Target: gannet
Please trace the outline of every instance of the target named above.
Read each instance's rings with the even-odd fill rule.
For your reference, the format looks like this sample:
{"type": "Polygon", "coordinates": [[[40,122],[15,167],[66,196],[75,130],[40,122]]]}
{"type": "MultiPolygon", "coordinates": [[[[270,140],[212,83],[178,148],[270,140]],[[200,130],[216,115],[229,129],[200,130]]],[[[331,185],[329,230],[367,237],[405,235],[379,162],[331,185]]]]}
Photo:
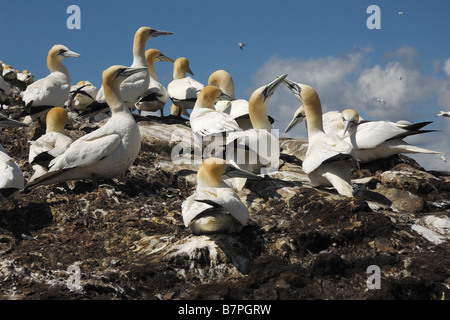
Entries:
{"type": "MultiPolygon", "coordinates": [[[[419,130],[431,122],[424,122],[412,124],[407,121],[389,122],[391,121],[370,121],[362,119],[357,111],[353,109],[345,109],[337,118],[335,113],[328,117],[328,121],[323,121],[324,132],[327,133],[333,132],[353,146],[356,159],[364,163],[402,153],[418,153],[437,154],[438,152],[418,147],[407,143],[402,139],[410,135],[432,132],[432,130],[419,130]]],[[[285,133],[303,120],[305,112],[303,105],[297,110],[291,122],[286,129],[285,133]]]]}
{"type": "Polygon", "coordinates": [[[23,173],[21,169],[18,165],[6,152],[6,151],[0,143],[0,201],[4,201],[11,200],[15,201],[17,209],[17,201],[19,196],[19,192],[24,188],[24,178],[23,173]]]}
{"type": "Polygon", "coordinates": [[[73,141],[72,139],[64,133],[64,128],[68,119],[68,114],[67,110],[61,107],[54,107],[47,113],[46,122],[46,133],[34,141],[30,142],[29,156],[28,161],[32,166],[34,173],[28,182],[30,182],[48,172],[49,163],[55,158],[65,152],[73,141]]]}
{"type": "Polygon", "coordinates": [[[242,130],[253,129],[249,116],[248,101],[244,99],[235,99],[235,89],[234,82],[230,74],[224,70],[217,70],[211,74],[208,80],[208,85],[218,86],[222,91],[233,99],[227,100],[218,101],[215,105],[216,110],[228,113],[233,117],[242,130]]]}
{"type": "MultiPolygon", "coordinates": [[[[133,111],[135,107],[135,104],[143,95],[149,86],[149,72],[147,65],[145,54],[145,46],[147,41],[158,36],[170,35],[174,34],[171,32],[158,30],[148,27],[140,27],[135,33],[133,45],[133,62],[131,66],[133,68],[140,67],[142,71],[135,74],[124,81],[120,87],[120,95],[127,106],[133,111]]],[[[96,101],[99,103],[105,103],[104,89],[101,87],[96,97],[96,101]]],[[[108,106],[104,106],[101,112],[108,110],[108,106]]],[[[92,105],[97,107],[97,104],[92,105]]]]}
{"type": "Polygon", "coordinates": [[[240,49],[243,50],[243,47],[247,44],[245,43],[238,43],[240,49]]]}
{"type": "Polygon", "coordinates": [[[28,85],[34,82],[34,76],[27,70],[23,70],[22,72],[18,72],[17,75],[17,80],[21,81],[22,82],[26,85],[28,85]]]}
{"type": "Polygon", "coordinates": [[[6,127],[10,128],[15,127],[28,127],[28,124],[12,119],[0,114],[0,127],[6,127]]]}
{"type": "Polygon", "coordinates": [[[196,235],[218,233],[231,233],[240,232],[243,226],[247,224],[249,216],[249,211],[245,204],[241,201],[239,197],[223,180],[238,177],[242,177],[252,179],[258,179],[259,177],[251,173],[243,171],[230,164],[227,164],[225,160],[217,158],[208,158],[201,163],[197,175],[197,184],[195,192],[182,203],[182,213],[184,224],[196,235]]]}
{"type": "Polygon", "coordinates": [[[443,112],[445,111],[441,110],[438,114],[435,115],[437,116],[450,117],[450,111],[443,112]]]}
{"type": "Polygon", "coordinates": [[[49,172],[30,183],[26,185],[26,189],[42,184],[52,184],[70,180],[93,179],[95,186],[97,179],[110,179],[123,174],[132,165],[140,150],[141,142],[139,129],[129,109],[120,96],[120,84],[128,77],[136,73],[142,72],[144,68],[129,68],[122,66],[113,66],[103,71],[103,85],[106,101],[112,110],[112,115],[106,123],[98,129],[74,141],[66,151],[51,161],[49,172]]]}
{"type": "Polygon", "coordinates": [[[86,110],[87,106],[93,103],[99,90],[89,81],[84,80],[77,83],[77,84],[71,87],[69,99],[66,103],[67,108],[70,110],[74,109],[78,111],[82,111],[86,110]]]}
{"type": "Polygon", "coordinates": [[[17,72],[12,66],[7,64],[8,65],[4,65],[2,72],[2,75],[4,79],[9,80],[16,80],[17,78],[17,72]]]}
{"type": "Polygon", "coordinates": [[[190,125],[194,134],[198,136],[201,140],[204,147],[209,146],[207,150],[215,151],[215,155],[218,152],[223,154],[223,149],[226,145],[226,140],[224,139],[228,133],[237,130],[241,131],[242,130],[233,118],[228,114],[215,109],[214,104],[217,100],[223,98],[228,100],[231,98],[224,94],[221,89],[215,86],[205,86],[200,92],[194,107],[190,115],[190,125]]]}
{"type": "Polygon", "coordinates": [[[163,110],[169,96],[167,90],[159,81],[155,70],[154,63],[158,61],[174,62],[174,60],[164,55],[160,50],[154,49],[150,49],[145,52],[147,65],[149,73],[149,85],[148,89],[144,92],[142,96],[136,104],[139,115],[141,114],[141,111],[148,111],[152,112],[160,110],[161,117],[163,117],[163,110]]]}
{"type": "Polygon", "coordinates": [[[199,82],[191,77],[185,75],[188,73],[194,75],[190,68],[188,59],[184,57],[180,57],[174,61],[173,80],[168,84],[167,89],[170,98],[173,104],[174,104],[181,109],[193,109],[199,93],[205,86],[199,82]]]}
{"type": "Polygon", "coordinates": [[[47,112],[50,108],[58,106],[63,106],[68,99],[71,86],[71,81],[70,74],[67,68],[63,65],[62,60],[69,57],[80,57],[80,54],[70,51],[65,45],[54,45],[49,51],[47,59],[47,66],[51,73],[46,77],[38,80],[30,84],[25,91],[21,93],[22,100],[24,101],[27,110],[30,115],[35,118],[47,112]]]}
{"type": "Polygon", "coordinates": [[[351,168],[347,160],[354,156],[354,151],[351,144],[343,140],[333,132],[325,133],[323,127],[321,102],[317,93],[312,87],[285,79],[284,83],[299,100],[304,107],[307,121],[308,141],[308,147],[305,158],[302,164],[303,171],[307,174],[312,186],[332,186],[337,190],[339,194],[353,197],[353,191],[350,178],[351,168]]]}
{"type": "MultiPolygon", "coordinates": [[[[267,115],[267,110],[270,99],[276,89],[287,75],[287,73],[278,77],[268,84],[260,87],[253,92],[249,100],[249,111],[253,129],[231,132],[228,134],[226,155],[228,161],[236,165],[241,169],[254,173],[263,174],[278,170],[279,166],[280,149],[278,138],[278,134],[272,130],[272,126],[267,115]]],[[[246,179],[235,179],[234,186],[239,190],[243,189],[246,179]]]]}

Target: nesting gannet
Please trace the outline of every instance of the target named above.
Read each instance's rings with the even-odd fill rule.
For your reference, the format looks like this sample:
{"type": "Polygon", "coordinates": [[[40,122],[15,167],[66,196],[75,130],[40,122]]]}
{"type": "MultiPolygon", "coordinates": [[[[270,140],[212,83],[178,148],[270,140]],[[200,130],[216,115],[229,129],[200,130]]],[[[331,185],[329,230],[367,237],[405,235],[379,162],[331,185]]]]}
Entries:
{"type": "Polygon", "coordinates": [[[83,80],[78,82],[77,84],[71,87],[69,99],[65,104],[68,108],[70,110],[74,109],[80,111],[86,110],[87,106],[93,103],[95,100],[98,90],[91,82],[83,80]]]}
{"type": "MultiPolygon", "coordinates": [[[[253,129],[242,131],[229,132],[227,140],[227,160],[242,169],[253,173],[262,174],[278,170],[279,166],[280,149],[278,138],[278,134],[272,130],[272,126],[267,115],[267,110],[270,99],[276,89],[287,75],[287,74],[278,77],[268,84],[260,87],[253,92],[249,100],[249,111],[253,129]]],[[[245,179],[236,179],[234,185],[240,191],[245,185],[245,179]]]]}
{"type": "MultiPolygon", "coordinates": [[[[147,41],[158,36],[172,35],[172,32],[158,30],[148,27],[140,27],[135,33],[133,45],[133,62],[131,66],[133,68],[142,68],[141,71],[131,76],[123,82],[120,87],[120,95],[127,106],[132,110],[135,108],[135,104],[143,95],[149,86],[149,72],[147,65],[145,54],[145,46],[147,41]]],[[[105,97],[103,92],[104,90],[102,85],[96,97],[96,101],[99,103],[106,103],[105,97]]],[[[106,111],[109,109],[104,105],[100,112],[106,111]]],[[[98,110],[93,110],[93,112],[99,112],[98,110]]],[[[96,103],[92,106],[98,106],[96,103]]]]}
{"type": "Polygon", "coordinates": [[[121,175],[132,165],[140,150],[141,142],[139,129],[129,109],[120,96],[120,84],[128,77],[136,73],[141,72],[143,68],[129,68],[122,66],[113,66],[103,71],[103,86],[106,100],[112,111],[112,115],[102,127],[74,141],[65,152],[51,161],[49,172],[40,177],[33,182],[27,184],[26,189],[42,184],[52,184],[70,180],[93,179],[96,185],[96,179],[109,179],[121,175]]]}
{"type": "MultiPolygon", "coordinates": [[[[408,144],[402,139],[410,135],[420,134],[433,131],[431,130],[419,130],[431,122],[424,122],[412,124],[407,121],[399,121],[395,123],[387,121],[372,121],[364,120],[360,117],[358,112],[352,109],[345,109],[337,118],[333,111],[333,120],[328,117],[328,121],[323,120],[323,127],[325,133],[333,132],[353,146],[356,159],[364,163],[402,153],[418,153],[437,154],[437,152],[408,144]]],[[[286,132],[298,123],[300,123],[304,117],[305,112],[302,105],[296,112],[291,122],[286,129],[286,132]]]]}
{"type": "Polygon", "coordinates": [[[28,70],[24,70],[22,71],[17,73],[17,80],[21,81],[22,82],[27,85],[28,85],[34,82],[34,77],[28,70]]]}
{"type": "Polygon", "coordinates": [[[142,96],[136,104],[139,115],[141,114],[141,111],[148,111],[152,112],[160,110],[161,117],[163,117],[163,110],[169,96],[167,90],[159,81],[155,70],[154,63],[158,61],[174,62],[174,60],[164,55],[160,50],[154,49],[149,49],[145,53],[149,75],[149,85],[148,89],[144,92],[142,96]]]}
{"type": "Polygon", "coordinates": [[[187,110],[188,109],[193,109],[199,93],[205,86],[199,82],[191,77],[186,75],[186,73],[193,75],[193,73],[190,67],[188,59],[184,57],[180,57],[174,61],[173,80],[168,84],[167,89],[170,98],[173,104],[174,104],[181,109],[187,110]]]}
{"type": "Polygon", "coordinates": [[[249,216],[249,211],[245,204],[241,201],[239,197],[223,180],[238,177],[242,177],[252,179],[258,179],[259,177],[253,174],[241,170],[230,164],[227,164],[225,160],[217,158],[208,158],[201,163],[197,175],[197,184],[195,192],[182,203],[182,213],[184,224],[196,235],[218,233],[231,233],[240,232],[243,226],[247,224],[249,216]]]}
{"type": "Polygon", "coordinates": [[[4,79],[9,80],[16,80],[17,78],[17,71],[10,65],[4,65],[2,72],[2,75],[4,79]]]}
{"type": "Polygon", "coordinates": [[[24,187],[24,178],[23,173],[21,169],[18,165],[6,152],[2,145],[0,143],[0,201],[6,201],[11,199],[14,201],[18,200],[19,193],[24,187]]]}
{"type": "Polygon", "coordinates": [[[303,171],[307,174],[311,182],[312,186],[332,186],[337,190],[339,194],[353,197],[353,191],[350,178],[351,168],[347,160],[353,157],[354,152],[352,145],[342,139],[333,132],[325,133],[323,127],[321,102],[317,93],[312,87],[285,79],[284,83],[293,93],[299,100],[304,107],[307,121],[308,141],[308,147],[305,158],[302,164],[303,171]]]}
{"type": "Polygon", "coordinates": [[[216,110],[228,113],[233,117],[242,130],[253,129],[249,116],[248,101],[244,99],[235,99],[235,89],[234,82],[230,74],[224,70],[217,70],[211,74],[208,80],[208,85],[218,86],[223,92],[233,98],[229,100],[218,101],[215,106],[216,110]]]}
{"type": "Polygon", "coordinates": [[[68,99],[71,86],[71,81],[70,74],[67,68],[63,65],[62,60],[69,57],[80,57],[80,54],[70,51],[66,46],[60,45],[54,45],[49,51],[47,59],[47,66],[51,73],[46,77],[38,80],[30,84],[25,91],[20,94],[25,104],[28,112],[31,116],[35,118],[47,112],[50,108],[58,106],[63,106],[68,99]]]}
{"type": "Polygon", "coordinates": [[[443,112],[445,111],[441,110],[438,114],[435,115],[437,116],[450,117],[450,111],[443,112]]]}
{"type": "Polygon", "coordinates": [[[68,114],[67,110],[61,107],[54,107],[47,113],[46,122],[46,133],[34,141],[30,142],[29,156],[28,160],[35,172],[29,180],[30,182],[48,172],[49,163],[55,158],[65,152],[73,141],[72,139],[64,133],[64,128],[68,118],[68,114]]]}

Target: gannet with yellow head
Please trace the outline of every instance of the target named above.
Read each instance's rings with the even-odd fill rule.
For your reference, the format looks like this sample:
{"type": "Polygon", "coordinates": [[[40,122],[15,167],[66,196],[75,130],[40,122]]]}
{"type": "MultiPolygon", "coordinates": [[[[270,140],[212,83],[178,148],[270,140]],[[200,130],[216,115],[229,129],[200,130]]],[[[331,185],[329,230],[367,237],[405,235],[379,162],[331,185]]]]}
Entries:
{"type": "Polygon", "coordinates": [[[305,158],[302,164],[303,171],[307,174],[313,186],[332,186],[337,190],[339,194],[351,197],[353,196],[353,190],[350,177],[351,171],[351,167],[348,160],[353,158],[354,152],[352,145],[346,142],[334,133],[325,133],[323,128],[322,111],[321,101],[315,89],[307,85],[298,83],[285,79],[284,83],[298,99],[303,106],[307,122],[308,142],[308,147],[305,158]]]}
{"type": "MultiPolygon", "coordinates": [[[[172,32],[158,30],[148,27],[143,26],[138,29],[134,35],[133,48],[133,62],[131,66],[133,68],[142,68],[141,71],[129,77],[128,79],[124,80],[120,87],[120,93],[124,102],[131,110],[135,109],[135,105],[143,95],[149,86],[149,72],[147,65],[145,54],[145,46],[147,41],[153,38],[173,34],[172,32]]],[[[91,116],[100,112],[105,112],[109,110],[105,103],[106,102],[103,85],[99,90],[96,99],[97,103],[93,103],[90,112],[86,112],[81,115],[85,116],[91,116]]]]}
{"type": "Polygon", "coordinates": [[[249,116],[248,101],[244,99],[235,99],[235,88],[233,79],[227,71],[223,70],[217,70],[211,74],[208,80],[208,85],[218,86],[222,91],[226,94],[232,98],[232,100],[228,100],[218,101],[215,105],[216,110],[225,112],[230,114],[235,120],[238,124],[241,129],[245,130],[253,128],[249,116]]]}
{"type": "Polygon", "coordinates": [[[141,111],[145,111],[154,112],[159,110],[162,118],[163,116],[163,110],[169,96],[167,90],[159,81],[155,70],[154,63],[160,61],[170,62],[174,63],[174,60],[164,55],[160,50],[151,48],[145,52],[147,65],[149,72],[149,86],[140,99],[136,104],[139,115],[141,114],[141,111]]]}
{"type": "Polygon", "coordinates": [[[67,110],[61,107],[54,107],[47,113],[46,122],[46,133],[34,141],[30,141],[30,147],[28,161],[32,166],[34,173],[28,182],[34,181],[37,178],[48,172],[48,166],[53,159],[65,152],[73,141],[73,139],[65,134],[64,131],[65,126],[68,119],[68,114],[67,110]]]}
{"type": "Polygon", "coordinates": [[[40,177],[33,182],[27,184],[26,188],[34,187],[40,184],[52,184],[70,180],[93,179],[95,184],[97,179],[110,179],[124,174],[127,169],[133,164],[140,150],[141,142],[139,129],[129,109],[120,97],[120,84],[128,77],[136,73],[143,72],[142,68],[129,68],[122,66],[113,66],[103,71],[103,86],[106,100],[111,109],[112,114],[108,121],[100,128],[74,141],[65,152],[51,161],[49,172],[40,177]]]}
{"type": "Polygon", "coordinates": [[[33,119],[47,113],[50,108],[63,106],[68,99],[71,86],[71,79],[69,71],[62,62],[65,58],[72,57],[80,57],[80,54],[73,52],[63,45],[54,45],[49,51],[47,59],[47,66],[51,73],[47,76],[28,85],[25,91],[21,92],[21,96],[26,106],[27,112],[33,119]]]}
{"type": "Polygon", "coordinates": [[[86,110],[87,106],[94,102],[97,94],[98,90],[91,82],[86,80],[82,80],[75,85],[71,87],[69,99],[65,104],[69,110],[73,110],[82,111],[86,110]]]}
{"type": "Polygon", "coordinates": [[[252,179],[258,179],[259,177],[253,174],[241,170],[232,165],[227,164],[225,160],[217,158],[210,158],[203,161],[199,168],[197,175],[197,184],[195,192],[182,203],[182,214],[184,223],[195,235],[219,233],[231,233],[240,232],[247,223],[249,218],[249,210],[236,193],[223,180],[236,177],[242,177],[252,179]]]}
{"type": "Polygon", "coordinates": [[[189,60],[185,57],[180,57],[174,61],[173,80],[168,84],[167,89],[170,98],[173,104],[175,104],[178,108],[186,110],[189,109],[193,109],[199,93],[204,87],[200,82],[185,74],[188,73],[194,75],[190,67],[189,60]]]}

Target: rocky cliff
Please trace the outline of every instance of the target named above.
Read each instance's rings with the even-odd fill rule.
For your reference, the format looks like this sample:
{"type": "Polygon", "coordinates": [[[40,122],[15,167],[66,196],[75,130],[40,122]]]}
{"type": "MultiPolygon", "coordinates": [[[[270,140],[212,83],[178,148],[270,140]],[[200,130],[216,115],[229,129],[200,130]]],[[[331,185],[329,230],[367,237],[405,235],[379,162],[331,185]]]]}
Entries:
{"type": "MultiPolygon", "coordinates": [[[[134,164],[123,177],[102,182],[96,190],[90,181],[70,182],[64,185],[44,186],[21,194],[18,212],[12,203],[0,203],[0,299],[148,299],[152,300],[199,299],[448,299],[450,295],[450,172],[427,172],[407,156],[398,156],[362,166],[353,173],[353,184],[357,192],[354,198],[340,196],[332,189],[311,187],[301,166],[305,140],[281,139],[281,169],[261,181],[248,183],[239,194],[250,210],[250,223],[238,234],[227,235],[193,236],[182,222],[181,204],[195,189],[197,165],[181,164],[172,162],[171,153],[175,145],[190,146],[190,130],[188,121],[148,117],[138,119],[142,138],[142,149],[134,164]],[[379,268],[379,279],[374,278],[371,267],[379,268]],[[378,284],[379,289],[370,286],[367,281],[378,284]]],[[[36,139],[45,130],[36,123],[27,128],[1,129],[0,142],[22,168],[26,179],[33,173],[27,160],[30,140],[36,139]]],[[[94,129],[96,125],[72,118],[66,128],[68,134],[76,138],[94,129]]],[[[2,112],[7,115],[18,111],[13,107],[2,112]]]]}

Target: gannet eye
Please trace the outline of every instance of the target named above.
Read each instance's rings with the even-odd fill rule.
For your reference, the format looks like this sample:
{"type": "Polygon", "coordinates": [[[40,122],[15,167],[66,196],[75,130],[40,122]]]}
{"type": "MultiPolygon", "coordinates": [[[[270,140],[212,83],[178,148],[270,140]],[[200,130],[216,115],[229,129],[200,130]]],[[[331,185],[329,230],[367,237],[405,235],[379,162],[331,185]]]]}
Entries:
{"type": "Polygon", "coordinates": [[[127,68],[121,68],[117,70],[117,75],[121,75],[126,69],[127,68]]]}
{"type": "Polygon", "coordinates": [[[64,55],[65,51],[66,52],[68,51],[64,49],[60,49],[60,50],[58,54],[59,55],[64,55]]]}

